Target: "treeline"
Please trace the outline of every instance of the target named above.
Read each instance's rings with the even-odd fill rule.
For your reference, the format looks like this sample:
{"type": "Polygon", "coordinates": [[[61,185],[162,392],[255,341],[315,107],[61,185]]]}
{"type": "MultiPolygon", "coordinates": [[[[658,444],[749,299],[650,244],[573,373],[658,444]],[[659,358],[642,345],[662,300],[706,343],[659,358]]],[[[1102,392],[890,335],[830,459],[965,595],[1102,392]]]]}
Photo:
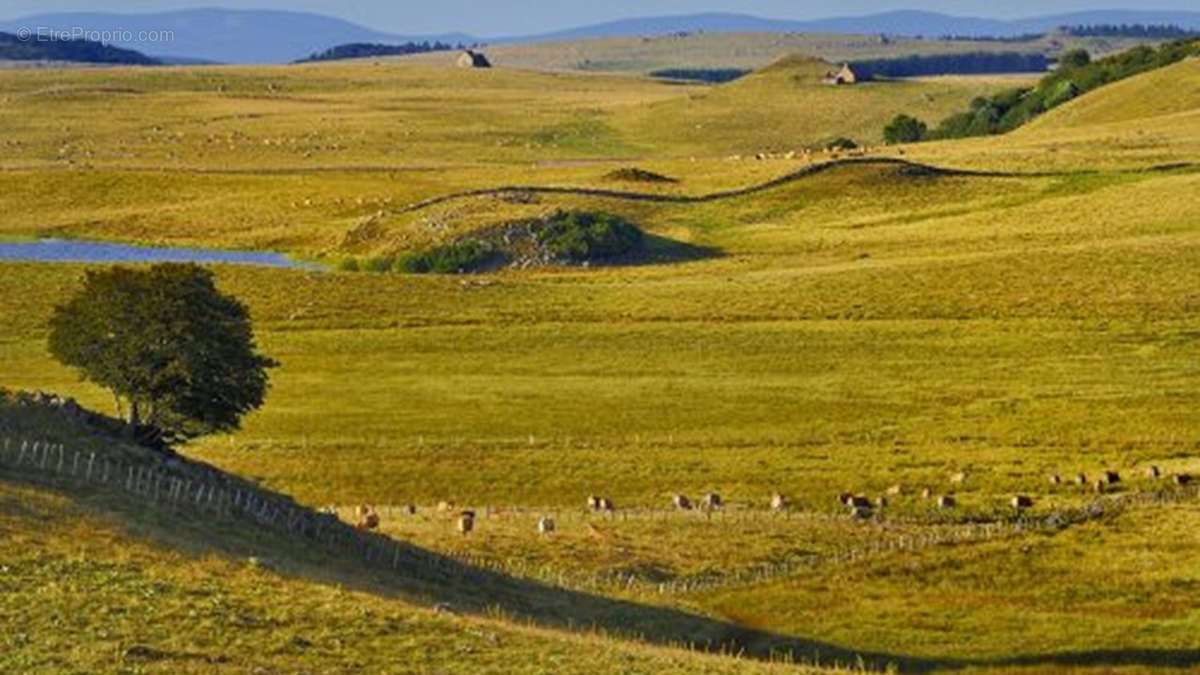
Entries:
{"type": "Polygon", "coordinates": [[[916,55],[898,58],[857,61],[850,64],[860,79],[891,78],[949,74],[974,74],[1016,72],[1045,72],[1052,62],[1044,54],[1016,52],[971,52],[954,54],[916,55]]]}
{"type": "Polygon", "coordinates": [[[983,42],[1008,43],[1029,42],[1035,41],[1045,37],[1045,33],[1027,33],[1022,35],[1010,36],[976,35],[941,35],[938,39],[944,41],[983,42]]]}
{"type": "Polygon", "coordinates": [[[955,114],[941,121],[937,127],[931,129],[923,122],[908,115],[898,115],[884,130],[885,141],[892,143],[966,137],[1005,133],[1026,123],[1035,117],[1080,95],[1109,83],[1175,63],[1191,56],[1200,55],[1200,38],[1165,44],[1156,49],[1145,45],[1093,62],[1085,50],[1073,50],[1062,54],[1056,71],[1046,76],[1034,87],[1010,89],[988,98],[980,97],[973,100],[966,111],[955,114]]]}
{"type": "Polygon", "coordinates": [[[133,50],[118,48],[98,42],[85,40],[43,40],[36,37],[22,39],[16,35],[0,32],[0,60],[31,61],[64,61],[90,63],[138,65],[160,65],[160,61],[133,50]]]}
{"type": "Polygon", "coordinates": [[[1186,29],[1178,25],[1169,24],[1155,25],[1131,24],[1098,24],[1090,25],[1061,26],[1058,32],[1075,37],[1118,37],[1173,40],[1200,35],[1200,31],[1186,29]]]}
{"type": "Polygon", "coordinates": [[[465,45],[460,44],[454,45],[449,43],[424,41],[424,42],[410,42],[402,44],[358,43],[351,43],[339,45],[311,55],[307,58],[298,60],[297,63],[337,60],[372,57],[405,55],[466,49],[465,45]]]}
{"type": "Polygon", "coordinates": [[[675,69],[664,69],[653,71],[649,75],[658,78],[706,82],[719,84],[734,81],[750,73],[750,70],[729,68],[715,68],[703,69],[695,68],[689,69],[677,68],[675,69]]]}

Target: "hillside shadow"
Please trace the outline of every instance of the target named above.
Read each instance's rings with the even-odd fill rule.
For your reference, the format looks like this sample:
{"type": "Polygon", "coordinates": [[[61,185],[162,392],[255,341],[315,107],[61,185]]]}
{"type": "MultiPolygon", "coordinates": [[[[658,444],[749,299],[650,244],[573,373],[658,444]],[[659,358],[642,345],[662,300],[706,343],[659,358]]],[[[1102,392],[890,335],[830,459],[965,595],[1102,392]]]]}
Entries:
{"type": "Polygon", "coordinates": [[[266,567],[281,575],[436,607],[459,614],[494,616],[497,612],[512,622],[565,631],[590,631],[665,647],[688,648],[716,653],[739,653],[748,658],[831,666],[846,666],[916,673],[977,667],[1057,666],[1166,666],[1183,668],[1200,666],[1200,649],[1152,650],[1103,650],[1027,655],[998,659],[925,658],[878,651],[864,651],[815,639],[761,630],[680,609],[563,588],[484,569],[379,534],[366,535],[363,541],[385,544],[398,557],[368,565],[357,546],[335,551],[299,536],[288,536],[240,518],[197,518],[196,512],[149,508],[117,494],[92,488],[68,490],[37,477],[2,471],[0,476],[70,496],[83,514],[103,513],[124,529],[128,537],[199,558],[213,555],[240,562],[252,556],[269,561],[266,567]]]}
{"type": "Polygon", "coordinates": [[[677,240],[650,233],[644,231],[641,245],[638,250],[627,255],[612,260],[607,264],[632,266],[639,265],[684,263],[724,257],[728,254],[717,247],[703,246],[677,240]]]}

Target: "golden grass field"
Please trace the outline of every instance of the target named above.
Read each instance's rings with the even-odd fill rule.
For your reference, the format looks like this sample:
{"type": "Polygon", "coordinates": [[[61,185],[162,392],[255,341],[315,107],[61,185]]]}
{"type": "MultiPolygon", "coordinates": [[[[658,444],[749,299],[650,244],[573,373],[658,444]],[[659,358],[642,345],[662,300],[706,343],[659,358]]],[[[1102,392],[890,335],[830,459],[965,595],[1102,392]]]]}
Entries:
{"type": "MultiPolygon", "coordinates": [[[[58,236],[271,250],[327,262],[420,249],[505,220],[575,207],[615,212],[641,225],[679,259],[642,265],[506,270],[484,275],[424,276],[219,267],[218,285],[249,303],[264,351],[281,361],[267,404],[234,435],[202,439],[184,451],[313,505],[420,504],[416,518],[384,513],[383,531],[435,551],[478,557],[514,570],[580,580],[632,574],[639,584],[588,591],[631,604],[599,624],[607,633],[675,611],[701,634],[733,626],[774,636],[746,641],[753,658],[784,644],[809,661],[853,663],[854,654],[910,672],[1179,672],[1200,667],[1195,499],[1140,505],[1067,528],[899,551],[690,592],[656,593],[653,582],[697,579],[975,524],[1012,523],[1011,495],[1033,495],[1036,517],[1096,500],[1084,487],[1048,484],[1047,475],[1122,471],[1118,497],[1173,490],[1144,471],[1200,472],[1200,200],[1200,61],[1189,61],[1090,93],[1009,136],[872,149],[862,158],[903,159],[997,175],[926,174],[881,161],[840,165],[755,194],[686,205],[578,195],[542,195],[529,204],[472,196],[405,213],[404,205],[455,191],[510,185],[573,186],[692,196],[753,185],[835,158],[826,152],[780,158],[842,134],[875,146],[884,122],[903,111],[932,121],[1013,80],[951,77],[838,89],[818,83],[820,64],[793,58],[725,87],[669,85],[627,75],[546,73],[499,68],[484,74],[391,62],[268,68],[0,72],[0,237],[58,236]],[[854,523],[834,497],[843,490],[876,497],[896,483],[906,487],[876,521],[854,523]],[[720,491],[730,506],[714,518],[665,512],[670,493],[720,491]],[[465,539],[430,507],[443,500],[495,512],[465,539]],[[664,187],[605,182],[603,174],[632,165],[681,179],[664,187]],[[583,513],[590,493],[612,496],[620,515],[606,520],[583,513]],[[765,505],[776,489],[794,501],[792,517],[771,517],[765,505]],[[916,492],[955,493],[959,508],[941,512],[916,492]],[[554,514],[561,530],[547,539],[533,529],[538,514],[554,514]]],[[[497,606],[495,616],[434,616],[421,592],[365,582],[354,567],[318,575],[324,564],[282,541],[243,542],[197,524],[182,532],[102,497],[6,485],[0,495],[0,532],[23,544],[0,560],[29,583],[0,582],[6,607],[34,627],[9,640],[0,669],[116,669],[130,644],[232,659],[157,662],[152,668],[479,671],[741,672],[752,664],[678,650],[679,630],[646,635],[650,645],[564,629],[571,603],[556,596],[523,601],[485,589],[437,588],[497,606]],[[71,615],[82,637],[68,649],[46,638],[55,617],[71,615]],[[255,552],[295,561],[281,576],[242,568],[255,552]],[[107,583],[124,590],[81,609],[79,591],[107,583]],[[382,649],[421,656],[407,667],[387,661],[382,649]],[[296,634],[320,648],[296,650],[296,634]],[[171,621],[186,632],[147,627],[171,621]]],[[[107,411],[108,397],[47,357],[45,319],[79,284],[81,265],[0,263],[0,385],[60,392],[107,411]]]]}

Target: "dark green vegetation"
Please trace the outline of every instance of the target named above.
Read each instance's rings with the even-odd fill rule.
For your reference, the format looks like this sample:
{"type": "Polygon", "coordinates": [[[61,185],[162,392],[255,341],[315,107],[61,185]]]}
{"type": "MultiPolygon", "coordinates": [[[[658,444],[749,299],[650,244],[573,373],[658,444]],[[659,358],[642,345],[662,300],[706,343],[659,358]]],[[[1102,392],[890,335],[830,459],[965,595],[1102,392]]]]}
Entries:
{"type": "Polygon", "coordinates": [[[631,252],[642,243],[642,232],[635,226],[620,216],[604,213],[560,211],[551,216],[543,227],[536,232],[536,240],[555,258],[577,262],[600,261],[618,257],[631,252]]]}
{"type": "Polygon", "coordinates": [[[41,39],[37,33],[26,39],[13,34],[0,32],[0,60],[68,61],[72,62],[135,65],[160,65],[159,61],[134,50],[119,48],[88,40],[77,40],[41,39]]]}
{"type": "Polygon", "coordinates": [[[447,43],[426,41],[421,43],[411,42],[400,44],[356,43],[342,44],[313,54],[306,58],[296,61],[299,63],[327,61],[371,57],[394,56],[417,54],[462,49],[464,45],[454,45],[447,43]]]}
{"type": "Polygon", "coordinates": [[[969,110],[948,117],[918,140],[931,140],[1002,134],[1021,126],[1045,112],[1099,87],[1145,72],[1171,65],[1191,56],[1200,55],[1200,40],[1192,39],[1173,42],[1157,48],[1139,46],[1116,55],[1093,61],[1085,50],[1074,50],[1064,53],[1060,59],[1058,70],[1042,79],[1036,87],[1011,89],[989,97],[978,97],[971,102],[969,110]]]}
{"type": "Polygon", "coordinates": [[[650,76],[664,79],[685,80],[697,81],[718,84],[734,81],[752,72],[748,69],[728,68],[671,68],[657,70],[650,72],[650,76]]]}
{"type": "Polygon", "coordinates": [[[433,248],[425,252],[405,254],[396,261],[396,270],[409,273],[459,273],[476,270],[484,265],[499,253],[490,242],[479,239],[468,239],[433,248]]]}
{"type": "Polygon", "coordinates": [[[659,183],[675,183],[679,182],[678,180],[658,173],[634,167],[628,167],[611,171],[605,174],[604,178],[611,181],[630,182],[659,183]]]}
{"type": "Polygon", "coordinates": [[[908,115],[900,114],[889,123],[884,129],[884,141],[889,144],[918,142],[924,138],[928,129],[925,123],[908,115]]]}
{"type": "Polygon", "coordinates": [[[178,441],[213,433],[237,431],[242,416],[262,405],[267,389],[267,369],[279,365],[257,352],[247,309],[240,301],[215,289],[213,271],[194,265],[163,264],[144,269],[118,267],[87,272],[82,289],[70,300],[56,308],[50,321],[49,352],[60,362],[77,370],[83,378],[111,391],[119,411],[127,404],[129,430],[144,440],[178,441]]]}
{"type": "Polygon", "coordinates": [[[1045,72],[1051,63],[1050,59],[1042,53],[1014,52],[981,52],[954,54],[912,55],[905,57],[855,61],[850,64],[859,76],[866,79],[912,77],[947,74],[981,74],[1027,72],[1045,72]]]}
{"type": "MultiPolygon", "coordinates": [[[[491,226],[449,242],[418,251],[405,252],[390,256],[374,256],[362,260],[347,258],[341,265],[342,271],[395,272],[418,274],[452,274],[473,273],[505,267],[533,267],[611,262],[642,248],[644,236],[639,228],[620,216],[602,212],[558,210],[546,216],[513,221],[491,226]]],[[[665,257],[684,255],[688,247],[655,240],[665,257]]]]}
{"type": "Polygon", "coordinates": [[[1170,24],[1153,24],[1149,25],[1139,24],[1097,24],[1093,25],[1085,25],[1065,26],[1060,28],[1060,32],[1066,35],[1078,37],[1123,37],[1168,40],[1183,38],[1198,35],[1197,31],[1170,24]]]}

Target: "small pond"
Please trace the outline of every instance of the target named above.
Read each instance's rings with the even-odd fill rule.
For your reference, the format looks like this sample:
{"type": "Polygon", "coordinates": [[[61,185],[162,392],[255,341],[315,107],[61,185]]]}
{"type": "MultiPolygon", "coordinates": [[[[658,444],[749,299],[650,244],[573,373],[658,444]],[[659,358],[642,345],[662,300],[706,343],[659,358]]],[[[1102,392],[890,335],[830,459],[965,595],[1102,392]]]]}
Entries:
{"type": "Polygon", "coordinates": [[[211,264],[226,264],[311,269],[319,269],[318,265],[290,260],[282,254],[267,252],[228,251],[208,249],[140,246],[110,243],[56,239],[43,239],[29,242],[0,242],[0,261],[46,262],[59,263],[161,263],[165,262],[211,264]]]}

